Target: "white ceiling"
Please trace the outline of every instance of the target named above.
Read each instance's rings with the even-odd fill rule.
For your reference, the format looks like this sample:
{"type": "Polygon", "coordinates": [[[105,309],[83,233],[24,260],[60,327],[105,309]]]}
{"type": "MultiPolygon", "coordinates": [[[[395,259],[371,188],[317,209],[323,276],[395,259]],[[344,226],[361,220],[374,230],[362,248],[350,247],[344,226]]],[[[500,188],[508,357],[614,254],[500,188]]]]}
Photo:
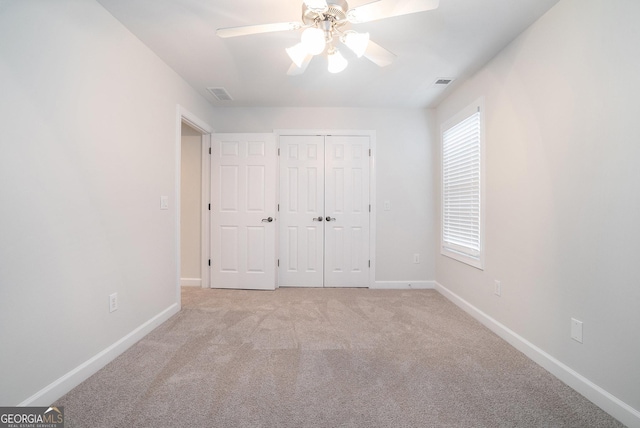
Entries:
{"type": "MultiPolygon", "coordinates": [[[[343,49],[342,54],[349,59],[349,66],[340,74],[327,73],[325,57],[315,57],[303,75],[290,77],[286,74],[291,62],[284,49],[299,42],[300,31],[289,31],[221,39],[214,34],[217,28],[301,20],[301,0],[98,0],[108,11],[216,107],[434,107],[449,91],[493,57],[507,44],[555,4],[559,0],[440,0],[440,7],[435,10],[351,26],[358,31],[369,31],[372,40],[399,56],[392,65],[381,68],[364,58],[357,59],[343,49]],[[221,103],[206,91],[206,87],[224,87],[234,100],[221,103]],[[440,77],[457,79],[448,88],[436,87],[432,84],[440,77]]],[[[349,6],[354,8],[370,0],[351,0],[349,6]]]]}

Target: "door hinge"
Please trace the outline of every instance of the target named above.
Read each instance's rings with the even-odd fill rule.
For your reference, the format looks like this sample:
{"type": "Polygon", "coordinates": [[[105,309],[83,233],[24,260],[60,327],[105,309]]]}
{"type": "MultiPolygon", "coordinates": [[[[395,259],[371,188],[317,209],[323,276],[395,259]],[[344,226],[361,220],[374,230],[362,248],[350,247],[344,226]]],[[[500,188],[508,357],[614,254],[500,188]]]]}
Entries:
{"type": "Polygon", "coordinates": [[[277,155],[280,156],[280,148],[278,148],[277,151],[277,155]]]}
{"type": "Polygon", "coordinates": [[[211,204],[208,204],[208,209],[210,212],[211,208],[211,204]]]}
{"type": "Polygon", "coordinates": [[[211,266],[211,259],[208,260],[208,265],[211,266]]]}
{"type": "Polygon", "coordinates": [[[277,259],[277,265],[279,268],[279,259],[277,259]]]}
{"type": "Polygon", "coordinates": [[[371,204],[369,204],[369,212],[371,212],[371,204]]]}
{"type": "Polygon", "coordinates": [[[371,157],[372,152],[370,148],[369,151],[369,157],[371,157]]]}
{"type": "Polygon", "coordinates": [[[368,266],[370,269],[371,265],[371,260],[369,260],[368,262],[368,266]]]}
{"type": "Polygon", "coordinates": [[[278,213],[280,210],[280,206],[281,205],[277,204],[277,209],[278,213]]]}
{"type": "Polygon", "coordinates": [[[212,151],[210,147],[209,150],[209,154],[212,154],[212,151]]]}

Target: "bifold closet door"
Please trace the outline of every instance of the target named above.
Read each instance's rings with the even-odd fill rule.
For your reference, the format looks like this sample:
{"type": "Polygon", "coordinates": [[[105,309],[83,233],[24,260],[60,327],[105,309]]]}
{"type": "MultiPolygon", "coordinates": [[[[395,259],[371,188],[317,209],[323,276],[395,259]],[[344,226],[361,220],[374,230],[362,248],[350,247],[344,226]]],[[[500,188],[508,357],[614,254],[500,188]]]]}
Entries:
{"type": "Polygon", "coordinates": [[[280,136],[280,204],[279,221],[280,236],[279,286],[322,287],[324,279],[324,227],[324,136],[280,136]]]}
{"type": "Polygon", "coordinates": [[[317,287],[367,287],[369,283],[369,137],[363,136],[280,136],[280,249],[279,286],[317,287]]]}
{"type": "Polygon", "coordinates": [[[365,136],[327,136],[325,140],[325,265],[324,287],[368,287],[369,281],[369,138],[365,136]]]}
{"type": "Polygon", "coordinates": [[[211,180],[211,288],[274,289],[276,284],[276,275],[275,239],[277,227],[276,218],[276,175],[277,171],[276,146],[273,134],[214,134],[212,139],[211,180]]]}

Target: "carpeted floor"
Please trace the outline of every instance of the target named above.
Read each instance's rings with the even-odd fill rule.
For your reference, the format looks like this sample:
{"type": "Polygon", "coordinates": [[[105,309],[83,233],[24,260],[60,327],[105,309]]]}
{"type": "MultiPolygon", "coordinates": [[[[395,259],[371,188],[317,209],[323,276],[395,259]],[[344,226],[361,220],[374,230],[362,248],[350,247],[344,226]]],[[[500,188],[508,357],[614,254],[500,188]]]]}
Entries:
{"type": "Polygon", "coordinates": [[[545,371],[433,290],[281,289],[271,292],[185,288],[182,293],[183,310],[55,404],[65,406],[66,427],[457,427],[619,427],[624,426],[545,371]]]}

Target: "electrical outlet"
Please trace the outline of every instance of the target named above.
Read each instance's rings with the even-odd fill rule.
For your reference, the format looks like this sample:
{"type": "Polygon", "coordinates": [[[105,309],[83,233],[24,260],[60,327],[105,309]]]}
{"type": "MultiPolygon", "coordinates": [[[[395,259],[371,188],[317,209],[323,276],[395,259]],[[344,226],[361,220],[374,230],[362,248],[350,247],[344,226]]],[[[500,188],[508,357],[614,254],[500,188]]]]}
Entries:
{"type": "Polygon", "coordinates": [[[571,338],[576,341],[580,343],[583,343],[583,322],[573,318],[571,318],[571,338]]]}
{"type": "Polygon", "coordinates": [[[384,201],[384,211],[390,211],[391,209],[391,202],[389,201],[384,201]]]}
{"type": "Polygon", "coordinates": [[[117,293],[112,293],[114,294],[109,295],[109,311],[110,313],[116,311],[118,308],[118,297],[117,293]]]}
{"type": "Polygon", "coordinates": [[[495,280],[494,285],[494,294],[497,296],[501,296],[501,282],[497,280],[495,280]]]}
{"type": "Polygon", "coordinates": [[[415,264],[419,264],[420,262],[420,255],[418,254],[414,254],[413,257],[413,263],[415,264]]]}

